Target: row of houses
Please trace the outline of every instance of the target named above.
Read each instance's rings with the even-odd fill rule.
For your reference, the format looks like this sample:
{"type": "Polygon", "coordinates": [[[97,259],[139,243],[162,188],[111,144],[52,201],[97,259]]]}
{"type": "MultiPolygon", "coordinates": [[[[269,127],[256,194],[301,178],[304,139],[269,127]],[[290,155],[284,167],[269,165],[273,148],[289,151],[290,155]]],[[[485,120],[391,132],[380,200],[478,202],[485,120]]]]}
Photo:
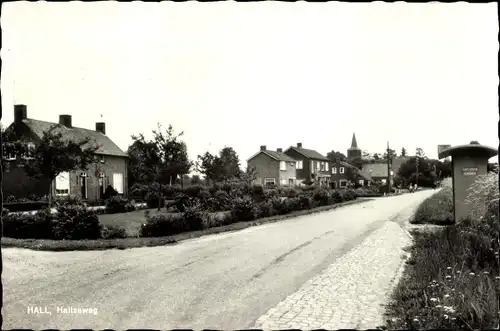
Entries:
{"type": "MultiPolygon", "coordinates": [[[[394,174],[406,160],[403,156],[392,160],[389,170],[386,162],[364,164],[361,170],[349,163],[341,160],[331,160],[315,150],[304,148],[301,142],[295,146],[291,146],[284,151],[281,147],[270,151],[265,145],[261,146],[259,151],[247,160],[247,167],[254,169],[257,175],[254,183],[263,185],[292,186],[300,186],[309,181],[313,182],[319,186],[336,188],[349,186],[349,182],[363,186],[369,186],[374,181],[379,181],[385,184],[388,177],[388,171],[391,171],[391,183],[394,174]]],[[[361,157],[362,153],[357,144],[355,134],[353,134],[351,146],[347,151],[347,159],[361,157]]]]}
{"type": "MultiPolygon", "coordinates": [[[[29,146],[34,146],[40,142],[44,132],[57,125],[55,132],[62,133],[63,138],[79,140],[87,137],[91,139],[90,143],[99,146],[96,152],[96,163],[85,170],[80,170],[62,173],[52,183],[52,195],[60,197],[71,195],[76,196],[88,201],[96,201],[101,200],[107,187],[111,186],[120,194],[126,196],[128,192],[128,155],[115,144],[106,134],[106,123],[97,121],[93,130],[73,126],[71,115],[61,114],[58,122],[49,122],[28,118],[27,105],[14,105],[14,122],[5,129],[6,133],[13,131],[17,137],[29,146]]],[[[22,168],[21,155],[17,155],[4,148],[3,153],[4,166],[3,173],[3,193],[5,197],[14,196],[18,198],[45,195],[49,192],[50,181],[44,178],[38,179],[30,178],[22,168]]]]}

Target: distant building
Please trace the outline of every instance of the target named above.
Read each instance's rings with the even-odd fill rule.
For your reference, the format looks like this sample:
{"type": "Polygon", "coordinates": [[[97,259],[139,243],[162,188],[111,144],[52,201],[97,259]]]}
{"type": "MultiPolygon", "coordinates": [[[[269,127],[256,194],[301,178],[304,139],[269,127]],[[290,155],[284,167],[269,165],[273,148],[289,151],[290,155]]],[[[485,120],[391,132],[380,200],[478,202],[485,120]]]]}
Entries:
{"type": "Polygon", "coordinates": [[[362,152],[360,148],[358,147],[356,138],[355,133],[353,133],[351,145],[347,152],[347,158],[350,159],[357,158],[361,158],[362,156],[362,152]]]}
{"type": "Polygon", "coordinates": [[[297,161],[297,184],[300,185],[306,180],[310,180],[319,185],[328,187],[330,184],[329,159],[324,156],[315,150],[302,148],[302,143],[298,143],[296,147],[292,146],[283,152],[297,161]]]}
{"type": "MultiPolygon", "coordinates": [[[[117,146],[106,134],[106,125],[102,122],[97,122],[94,130],[80,128],[72,126],[72,115],[59,115],[59,124],[28,118],[26,105],[14,105],[14,122],[7,128],[5,132],[14,131],[18,137],[29,145],[36,146],[42,138],[44,133],[57,124],[57,127],[54,132],[61,132],[64,138],[79,140],[90,137],[91,142],[98,145],[96,165],[90,165],[88,170],[79,170],[61,174],[53,181],[52,192],[54,197],[62,197],[70,195],[79,197],[86,201],[92,201],[101,200],[107,186],[111,185],[120,195],[126,196],[128,191],[128,180],[127,175],[128,155],[117,146]]],[[[20,165],[19,158],[24,156],[14,154],[4,150],[4,166],[3,193],[5,197],[12,195],[19,198],[25,198],[30,195],[43,196],[49,192],[49,179],[34,179],[29,177],[20,165]]]]}
{"type": "Polygon", "coordinates": [[[256,178],[253,183],[268,186],[272,185],[281,186],[292,186],[296,185],[296,167],[297,161],[284,153],[280,147],[275,151],[268,150],[266,146],[261,146],[259,151],[247,160],[247,167],[255,170],[256,174],[256,178]]]}

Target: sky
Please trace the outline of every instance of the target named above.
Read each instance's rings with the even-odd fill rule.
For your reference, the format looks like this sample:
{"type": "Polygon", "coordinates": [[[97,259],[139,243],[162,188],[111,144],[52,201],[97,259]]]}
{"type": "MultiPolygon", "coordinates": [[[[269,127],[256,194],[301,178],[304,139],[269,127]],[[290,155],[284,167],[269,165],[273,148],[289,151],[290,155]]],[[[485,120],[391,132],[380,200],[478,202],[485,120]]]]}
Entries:
{"type": "Polygon", "coordinates": [[[314,149],[324,154],[332,150],[346,153],[354,131],[361,149],[371,153],[384,153],[387,142],[399,153],[403,147],[412,155],[419,146],[429,157],[437,158],[437,144],[461,145],[476,140],[483,144],[498,148],[498,33],[497,4],[443,3],[434,2],[421,4],[375,2],[359,4],[352,3],[218,2],[168,2],[150,3],[133,1],[129,3],[107,2],[13,2],[2,4],[2,124],[9,125],[13,120],[13,104],[26,104],[29,118],[57,122],[60,114],[72,114],[74,126],[95,129],[95,122],[105,121],[107,135],[124,150],[132,143],[131,134],[145,133],[148,138],[159,122],[166,129],[170,123],[178,133],[183,131],[191,160],[207,151],[216,153],[225,146],[234,147],[243,165],[263,145],[272,150],[302,143],[304,148],[314,149]]]}

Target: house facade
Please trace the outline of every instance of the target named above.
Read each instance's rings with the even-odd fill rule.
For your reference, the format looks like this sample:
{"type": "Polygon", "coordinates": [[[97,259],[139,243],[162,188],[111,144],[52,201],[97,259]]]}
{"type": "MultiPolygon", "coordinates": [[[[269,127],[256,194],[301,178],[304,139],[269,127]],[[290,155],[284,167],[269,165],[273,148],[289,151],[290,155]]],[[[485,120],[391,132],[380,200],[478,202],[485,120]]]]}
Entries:
{"type": "Polygon", "coordinates": [[[372,179],[368,174],[364,173],[359,169],[352,165],[346,162],[339,160],[330,163],[331,171],[332,172],[331,177],[330,186],[335,189],[336,188],[343,188],[347,187],[349,183],[356,184],[360,186],[370,186],[372,179]]]}
{"type": "Polygon", "coordinates": [[[261,146],[259,151],[247,160],[247,166],[254,169],[256,172],[256,178],[253,182],[253,184],[259,184],[265,186],[269,186],[273,185],[280,186],[295,186],[297,178],[296,169],[296,160],[283,153],[283,149],[279,148],[275,151],[268,150],[265,145],[261,146]]]}
{"type": "Polygon", "coordinates": [[[329,186],[330,182],[329,159],[314,150],[302,148],[302,143],[298,143],[296,147],[290,146],[284,153],[296,161],[297,167],[296,173],[297,175],[297,185],[302,185],[304,181],[310,180],[321,186],[329,186]]]}
{"type": "MultiPolygon", "coordinates": [[[[98,146],[96,153],[96,163],[89,165],[88,170],[81,170],[62,173],[52,182],[52,192],[54,197],[77,196],[86,201],[100,201],[108,185],[112,186],[120,195],[127,196],[128,192],[128,180],[127,176],[128,158],[127,154],[118,147],[106,134],[106,125],[102,122],[97,122],[94,130],[79,128],[72,125],[72,115],[60,115],[58,123],[42,121],[28,118],[26,105],[14,105],[14,121],[5,131],[13,130],[18,138],[30,146],[35,146],[42,138],[44,132],[49,130],[55,126],[54,132],[61,132],[64,138],[78,140],[89,137],[90,143],[98,146]]],[[[5,166],[4,171],[3,192],[6,197],[10,195],[20,198],[32,195],[43,196],[49,192],[49,179],[34,179],[29,177],[21,166],[20,158],[24,156],[14,154],[4,150],[3,160],[5,166]]]]}

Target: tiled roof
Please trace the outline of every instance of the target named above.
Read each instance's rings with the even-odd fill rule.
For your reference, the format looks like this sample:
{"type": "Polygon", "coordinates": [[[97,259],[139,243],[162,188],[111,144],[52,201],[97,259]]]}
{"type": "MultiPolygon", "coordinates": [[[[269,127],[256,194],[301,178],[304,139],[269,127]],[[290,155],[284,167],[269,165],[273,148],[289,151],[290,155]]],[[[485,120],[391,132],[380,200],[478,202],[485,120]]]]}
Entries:
{"type": "Polygon", "coordinates": [[[311,159],[315,159],[325,161],[329,161],[329,159],[324,156],[316,151],[314,150],[301,148],[295,147],[291,147],[288,149],[294,150],[306,157],[311,159]]]}
{"type": "Polygon", "coordinates": [[[296,160],[281,152],[272,151],[268,150],[262,151],[267,154],[273,158],[280,161],[295,162],[296,160]]]}
{"type": "Polygon", "coordinates": [[[372,163],[368,164],[364,164],[363,167],[362,172],[368,174],[372,177],[387,177],[388,173],[387,172],[387,163],[372,163]]]}
{"type": "MultiPolygon", "coordinates": [[[[99,147],[96,153],[106,155],[120,156],[127,157],[127,154],[123,151],[108,137],[99,132],[87,129],[74,127],[68,128],[62,125],[58,125],[54,132],[61,132],[64,138],[79,140],[87,138],[87,137],[91,139],[90,144],[97,144],[99,147]]],[[[23,122],[34,134],[42,139],[44,131],[48,131],[55,123],[31,119],[24,119],[23,122]]]]}
{"type": "Polygon", "coordinates": [[[359,169],[355,167],[355,166],[343,161],[340,161],[340,163],[342,166],[351,168],[356,170],[356,173],[360,176],[364,178],[364,179],[369,181],[372,180],[371,176],[367,173],[366,173],[359,169]]]}

